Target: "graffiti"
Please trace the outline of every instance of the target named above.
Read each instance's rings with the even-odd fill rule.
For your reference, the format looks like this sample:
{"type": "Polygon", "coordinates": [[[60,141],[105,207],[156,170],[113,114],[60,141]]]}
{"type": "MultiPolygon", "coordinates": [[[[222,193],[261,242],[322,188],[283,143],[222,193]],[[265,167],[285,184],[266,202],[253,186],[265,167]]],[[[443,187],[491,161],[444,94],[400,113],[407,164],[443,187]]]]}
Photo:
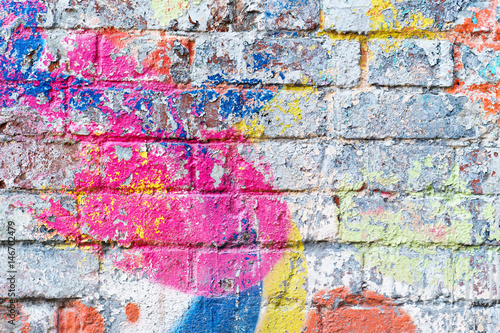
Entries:
{"type": "MultiPolygon", "coordinates": [[[[498,173],[498,66],[496,3],[481,4],[464,1],[412,3],[405,1],[361,1],[351,6],[337,1],[251,4],[216,1],[86,1],[69,5],[32,1],[0,1],[0,224],[13,218],[20,227],[16,252],[22,258],[50,256],[46,253],[75,253],[75,274],[86,274],[91,282],[48,293],[44,283],[54,284],[63,278],[55,267],[27,269],[37,282],[32,290],[21,272],[18,331],[53,330],[64,332],[146,331],[191,332],[414,332],[427,329],[423,301],[466,301],[475,304],[497,301],[499,225],[498,173]],[[38,252],[28,252],[36,242],[42,242],[38,252]],[[30,319],[44,317],[38,326],[30,319]]],[[[69,257],[61,256],[53,261],[61,266],[69,257]]]]}
{"type": "Polygon", "coordinates": [[[103,318],[94,307],[88,307],[79,301],[72,302],[66,307],[59,312],[59,319],[58,321],[59,325],[58,330],[61,332],[65,332],[69,333],[73,332],[100,333],[104,332],[104,322],[103,318]]]}
{"type": "Polygon", "coordinates": [[[338,288],[328,292],[322,291],[314,296],[314,300],[317,308],[309,313],[309,317],[306,326],[306,332],[320,332],[326,330],[330,332],[416,332],[417,328],[413,323],[408,314],[402,309],[397,307],[392,300],[386,298],[373,292],[366,291],[361,294],[350,294],[346,288],[338,288]]]}

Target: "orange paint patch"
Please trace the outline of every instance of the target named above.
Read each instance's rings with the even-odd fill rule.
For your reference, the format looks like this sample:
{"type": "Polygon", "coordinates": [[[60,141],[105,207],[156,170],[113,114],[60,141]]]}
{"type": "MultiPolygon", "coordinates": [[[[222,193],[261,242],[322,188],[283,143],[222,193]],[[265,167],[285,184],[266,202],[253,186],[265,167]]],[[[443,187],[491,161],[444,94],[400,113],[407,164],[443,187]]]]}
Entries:
{"type": "Polygon", "coordinates": [[[19,303],[10,303],[7,299],[2,301],[6,303],[0,303],[0,321],[7,323],[12,320],[16,324],[15,328],[18,328],[20,333],[29,333],[31,330],[28,314],[24,313],[19,303]],[[20,324],[22,326],[16,326],[20,324]]]}
{"type": "Polygon", "coordinates": [[[468,34],[489,31],[491,26],[494,24],[495,16],[495,9],[491,8],[487,8],[473,12],[472,18],[465,18],[464,23],[456,27],[455,27],[454,31],[463,34],[468,34]]]}
{"type": "Polygon", "coordinates": [[[135,323],[139,318],[140,312],[139,308],[136,304],[132,303],[128,303],[126,306],[125,311],[127,317],[130,322],[135,323]]]}
{"type": "Polygon", "coordinates": [[[185,38],[162,37],[158,42],[155,50],[151,51],[141,64],[146,68],[150,68],[157,74],[170,76],[170,71],[172,64],[169,53],[172,52],[176,52],[179,58],[185,58],[186,64],[192,63],[194,55],[193,49],[194,47],[194,43],[185,38]],[[175,47],[175,43],[179,43],[188,50],[186,53],[182,53],[182,48],[175,47]],[[173,50],[177,48],[177,52],[173,50]]]}
{"type": "MultiPolygon", "coordinates": [[[[447,92],[451,94],[461,94],[466,96],[472,101],[476,101],[481,103],[484,109],[484,117],[486,118],[496,115],[500,113],[500,83],[490,84],[492,83],[472,84],[468,84],[458,79],[456,79],[452,87],[448,88],[447,92]]],[[[473,50],[481,52],[485,49],[497,51],[500,51],[500,44],[494,40],[497,39],[490,36],[487,42],[484,39],[489,37],[483,35],[483,40],[480,40],[475,39],[462,35],[458,35],[456,41],[459,44],[456,44],[454,49],[455,71],[460,72],[465,70],[464,65],[461,60],[462,56],[460,47],[460,43],[466,45],[473,50]]],[[[500,125],[500,118],[497,123],[500,125]]],[[[482,74],[486,76],[487,72],[482,74]]],[[[493,75],[493,73],[489,73],[489,75],[493,75]]]]}
{"type": "Polygon", "coordinates": [[[98,30],[100,34],[113,43],[114,46],[120,49],[124,48],[132,42],[134,37],[142,35],[141,33],[137,33],[124,31],[113,28],[102,28],[98,30]]]}
{"type": "Polygon", "coordinates": [[[102,333],[105,331],[104,326],[104,319],[95,308],[86,306],[82,303],[78,301],[74,301],[69,303],[66,307],[59,310],[58,317],[58,332],[63,333],[102,333]]]}
{"type": "MultiPolygon", "coordinates": [[[[500,84],[480,84],[466,85],[462,82],[457,79],[453,87],[448,89],[447,92],[454,94],[462,94],[466,96],[473,101],[480,101],[484,108],[484,116],[487,117],[491,115],[495,115],[500,113],[500,84]]],[[[500,125],[500,118],[497,123],[500,125]]]]}
{"type": "Polygon", "coordinates": [[[402,308],[397,307],[393,301],[371,291],[365,291],[360,295],[350,294],[347,288],[338,288],[328,292],[323,291],[316,294],[314,298],[314,304],[317,309],[310,311],[306,326],[306,333],[332,332],[359,333],[365,332],[378,333],[384,333],[388,332],[397,333],[407,333],[416,332],[417,330],[411,319],[402,308]]]}
{"type": "MultiPolygon", "coordinates": [[[[500,32],[500,27],[497,23],[496,18],[496,9],[497,1],[493,1],[489,3],[488,8],[468,8],[471,12],[471,17],[465,19],[463,24],[458,25],[448,34],[447,39],[451,42],[455,44],[454,53],[455,71],[460,72],[465,70],[464,65],[461,60],[461,53],[459,45],[463,44],[480,52],[486,48],[498,51],[500,50],[500,43],[498,43],[500,32]]],[[[478,102],[482,104],[484,111],[483,115],[485,119],[500,114],[500,83],[496,84],[467,84],[457,79],[452,87],[446,90],[448,93],[468,96],[471,101],[478,102]]],[[[500,125],[500,118],[497,123],[500,125]]]]}

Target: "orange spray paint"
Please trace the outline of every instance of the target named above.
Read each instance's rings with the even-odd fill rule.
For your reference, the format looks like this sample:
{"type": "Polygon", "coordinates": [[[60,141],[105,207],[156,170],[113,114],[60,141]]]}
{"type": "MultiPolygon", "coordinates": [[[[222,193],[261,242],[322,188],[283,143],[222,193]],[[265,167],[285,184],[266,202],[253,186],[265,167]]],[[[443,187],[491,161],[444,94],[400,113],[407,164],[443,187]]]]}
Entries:
{"type": "Polygon", "coordinates": [[[350,294],[347,288],[338,288],[328,292],[322,291],[316,294],[314,298],[314,304],[316,308],[310,312],[306,325],[306,333],[330,332],[343,333],[360,333],[364,332],[379,333],[391,332],[394,333],[410,333],[418,331],[416,327],[409,316],[402,308],[397,307],[392,300],[371,291],[364,291],[360,294],[350,294]]]}

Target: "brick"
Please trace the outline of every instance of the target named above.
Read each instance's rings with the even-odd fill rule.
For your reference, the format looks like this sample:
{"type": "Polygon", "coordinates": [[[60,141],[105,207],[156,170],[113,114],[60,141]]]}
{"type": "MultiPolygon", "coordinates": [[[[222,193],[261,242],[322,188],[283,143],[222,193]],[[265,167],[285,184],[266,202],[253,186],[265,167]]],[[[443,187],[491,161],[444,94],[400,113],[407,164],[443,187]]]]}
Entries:
{"type": "Polygon", "coordinates": [[[64,99],[64,95],[61,91],[57,91],[46,84],[41,84],[34,89],[28,84],[0,84],[0,91],[1,95],[0,102],[0,136],[6,137],[6,140],[18,136],[29,136],[60,135],[64,133],[64,123],[61,114],[64,114],[62,102],[64,99]]]}
{"type": "Polygon", "coordinates": [[[456,60],[458,64],[456,74],[457,78],[468,85],[477,84],[498,84],[500,77],[496,71],[500,69],[498,62],[500,58],[500,52],[497,45],[490,45],[494,47],[487,47],[481,44],[475,45],[474,44],[470,45],[459,43],[455,46],[458,50],[458,57],[456,60]]]}
{"type": "Polygon", "coordinates": [[[76,203],[74,199],[69,196],[63,195],[50,195],[36,194],[14,193],[2,193],[0,196],[0,240],[7,241],[11,235],[7,232],[14,230],[14,239],[18,241],[31,240],[62,240],[60,236],[56,235],[54,231],[43,225],[41,215],[46,214],[48,218],[63,217],[77,216],[76,203]],[[61,204],[62,210],[56,213],[50,211],[52,202],[56,202],[61,204]],[[9,222],[11,227],[9,230],[9,222]]]}
{"type": "MultiPolygon", "coordinates": [[[[211,314],[212,332],[219,332],[228,329],[234,331],[247,331],[253,329],[256,321],[256,314],[261,312],[261,298],[259,294],[260,288],[256,286],[249,290],[224,298],[205,298],[202,300],[204,308],[211,314]]],[[[194,325],[196,328],[207,327],[204,322],[194,325]]]]}
{"type": "Polygon", "coordinates": [[[100,84],[88,86],[76,86],[67,92],[69,98],[68,105],[68,128],[71,133],[82,135],[101,135],[105,134],[109,137],[133,137],[172,138],[186,138],[189,134],[189,117],[187,107],[183,106],[181,101],[177,102],[179,98],[175,92],[149,89],[129,84],[111,85],[100,84]],[[173,106],[171,100],[177,101],[173,106]]]}
{"type": "Polygon", "coordinates": [[[194,245],[235,246],[245,242],[252,243],[256,239],[241,239],[237,236],[244,232],[244,221],[233,211],[231,199],[228,195],[220,194],[195,195],[160,192],[152,194],[138,192],[126,195],[121,195],[108,193],[100,194],[90,194],[81,196],[78,204],[80,208],[81,217],[78,222],[80,231],[85,239],[101,242],[116,242],[122,245],[136,244],[194,246],[194,245]]]}
{"type": "MultiPolygon", "coordinates": [[[[90,295],[97,291],[98,283],[98,272],[99,264],[96,256],[92,252],[73,248],[61,249],[36,245],[24,245],[18,244],[13,247],[15,251],[16,287],[16,298],[26,297],[51,299],[56,298],[72,298],[90,295]]],[[[7,297],[9,285],[6,279],[9,268],[7,259],[8,255],[8,246],[3,246],[0,250],[3,260],[1,265],[4,273],[4,278],[0,288],[0,297],[7,297]]]]}
{"type": "Polygon", "coordinates": [[[257,39],[241,34],[231,34],[223,37],[219,36],[201,37],[196,40],[196,50],[192,77],[198,85],[206,82],[253,83],[260,82],[267,84],[331,85],[346,86],[353,86],[357,85],[360,75],[359,61],[360,57],[360,47],[358,42],[350,41],[332,41],[326,38],[308,39],[303,38],[267,39],[257,39]],[[307,68],[302,66],[307,63],[307,68]]]}
{"type": "Polygon", "coordinates": [[[347,288],[354,293],[361,291],[363,279],[362,274],[362,254],[356,247],[349,245],[330,244],[326,243],[321,244],[306,244],[304,253],[306,257],[308,270],[307,287],[306,287],[308,298],[310,298],[320,291],[329,291],[334,289],[343,287],[347,288]]]}
{"type": "Polygon", "coordinates": [[[234,183],[237,188],[256,191],[261,190],[270,190],[269,185],[274,189],[287,190],[298,190],[317,188],[321,169],[321,164],[323,153],[323,148],[317,141],[305,142],[294,142],[262,141],[255,145],[243,144],[237,144],[237,153],[250,165],[247,165],[262,174],[264,178],[262,181],[257,181],[255,172],[250,173],[244,169],[238,168],[234,173],[234,183]]]}
{"type": "Polygon", "coordinates": [[[63,28],[90,28],[113,27],[120,29],[130,29],[135,28],[140,29],[144,29],[148,27],[148,20],[154,19],[154,13],[151,7],[146,5],[146,2],[139,0],[131,1],[127,3],[117,2],[110,6],[103,1],[99,0],[82,0],[70,2],[60,2],[55,6],[56,17],[55,21],[57,26],[63,28]]]}
{"type": "Polygon", "coordinates": [[[375,31],[379,29],[375,24],[373,24],[368,14],[372,6],[371,1],[363,0],[344,1],[334,0],[323,0],[322,2],[324,14],[324,29],[330,31],[335,30],[341,32],[352,32],[365,33],[371,31],[375,31]]]}
{"type": "Polygon", "coordinates": [[[500,221],[498,213],[499,209],[499,204],[496,198],[476,196],[466,196],[459,194],[447,196],[434,195],[427,197],[402,197],[387,195],[369,195],[358,193],[341,197],[340,233],[343,241],[352,242],[375,242],[394,246],[399,244],[420,245],[440,244],[448,246],[460,244],[469,245],[478,245],[486,243],[493,243],[497,245],[499,236],[495,231],[500,221]]]}
{"type": "Polygon", "coordinates": [[[320,2],[315,0],[293,1],[289,0],[285,1],[239,0],[235,2],[235,10],[236,12],[234,26],[238,32],[256,27],[257,30],[311,30],[316,28],[319,24],[320,10],[320,2]]]}
{"type": "Polygon", "coordinates": [[[404,40],[379,40],[375,39],[370,41],[368,45],[369,53],[368,68],[369,66],[369,76],[368,80],[370,84],[390,86],[400,86],[404,85],[419,86],[427,86],[450,87],[453,83],[453,53],[452,44],[447,41],[439,41],[412,39],[404,40]]]}
{"type": "MultiPolygon", "coordinates": [[[[237,122],[246,114],[254,112],[264,105],[272,96],[273,92],[266,89],[261,90],[242,90],[230,88],[224,91],[219,91],[215,89],[202,88],[196,89],[184,90],[166,101],[172,101],[172,105],[159,105],[160,110],[169,109],[178,114],[170,116],[172,123],[181,121],[185,124],[183,128],[188,138],[199,139],[225,139],[233,137],[236,133],[231,133],[230,126],[237,122]]],[[[153,117],[159,112],[152,112],[153,117]]]]}
{"type": "Polygon", "coordinates": [[[187,31],[227,31],[231,22],[231,5],[229,1],[222,0],[214,2],[206,1],[201,1],[197,3],[188,2],[180,4],[174,10],[166,3],[160,2],[152,2],[141,0],[134,0],[127,2],[113,2],[112,7],[106,0],[82,0],[64,4],[58,3],[56,14],[56,21],[59,26],[66,28],[98,28],[109,27],[122,30],[135,29],[163,29],[187,31]]]}
{"type": "MultiPolygon", "coordinates": [[[[145,278],[148,278],[150,284],[157,283],[174,289],[184,293],[194,293],[194,281],[192,275],[192,257],[188,248],[175,246],[170,247],[142,246],[137,246],[123,251],[115,250],[109,252],[109,256],[107,263],[109,269],[111,263],[116,269],[110,269],[111,276],[107,275],[103,276],[104,279],[113,279],[118,277],[125,280],[128,275],[130,281],[133,282],[137,280],[141,281],[145,278]],[[126,274],[120,273],[117,269],[123,270],[126,274]]],[[[108,295],[117,289],[113,287],[110,291],[105,291],[108,295]]],[[[113,280],[109,280],[107,287],[112,287],[108,284],[113,280]]]]}
{"type": "Polygon", "coordinates": [[[323,132],[324,116],[324,109],[320,99],[321,93],[311,94],[309,89],[296,91],[292,89],[277,89],[273,87],[261,89],[241,89],[230,87],[224,90],[202,88],[198,89],[189,89],[174,93],[148,92],[144,94],[144,107],[147,108],[152,99],[152,108],[139,117],[142,124],[142,132],[154,137],[165,136],[181,138],[209,140],[214,139],[225,139],[238,137],[242,134],[247,137],[255,137],[312,136],[323,132]],[[306,117],[313,120],[309,123],[302,120],[306,117]],[[279,105],[279,101],[283,101],[283,105],[279,105]],[[240,131],[235,131],[235,127],[240,131]]]}
{"type": "Polygon", "coordinates": [[[282,194],[254,194],[250,193],[233,196],[232,209],[241,222],[241,230],[237,235],[233,236],[235,238],[232,242],[243,245],[251,245],[255,243],[270,249],[280,248],[289,245],[300,244],[301,240],[301,234],[295,229],[294,218],[298,215],[288,205],[289,197],[282,194]]]}
{"type": "Polygon", "coordinates": [[[468,117],[467,114],[472,107],[471,102],[467,97],[441,93],[425,93],[415,90],[399,90],[395,91],[375,90],[376,91],[359,93],[345,92],[335,95],[336,112],[338,112],[342,137],[350,139],[414,138],[419,139],[447,138],[452,139],[477,137],[480,133],[481,120],[474,116],[468,117]]]}
{"type": "Polygon", "coordinates": [[[402,144],[375,144],[372,153],[372,158],[370,162],[369,175],[367,175],[369,188],[389,192],[397,190],[412,192],[419,192],[430,189],[438,191],[442,191],[448,186],[452,187],[456,192],[457,189],[452,182],[452,178],[454,151],[439,142],[435,144],[426,143],[402,144]]]}
{"type": "Polygon", "coordinates": [[[244,62],[250,79],[269,84],[290,84],[323,85],[335,85],[343,87],[352,87],[357,85],[360,77],[359,61],[360,57],[360,44],[355,41],[333,41],[329,39],[314,39],[297,38],[293,39],[273,39],[257,40],[253,43],[244,47],[244,62]]]}
{"type": "Polygon", "coordinates": [[[223,35],[217,35],[201,36],[196,39],[195,44],[195,56],[192,69],[192,78],[194,83],[200,85],[206,82],[224,82],[235,83],[247,81],[246,70],[243,64],[242,54],[244,47],[244,43],[251,44],[253,39],[245,34],[237,33],[228,33],[223,35]]]}
{"type": "Polygon", "coordinates": [[[99,36],[99,72],[101,80],[118,81],[133,81],[137,80],[150,81],[158,81],[174,83],[187,83],[190,78],[191,63],[193,56],[193,47],[188,38],[163,35],[159,33],[119,32],[111,32],[99,36]]]}
{"type": "Polygon", "coordinates": [[[0,7],[0,17],[3,18],[10,15],[15,17],[10,19],[8,23],[1,25],[4,30],[21,24],[27,27],[49,27],[53,26],[55,17],[55,6],[49,2],[51,0],[43,0],[39,1],[7,2],[0,7]]]}
{"type": "Polygon", "coordinates": [[[497,332],[500,328],[500,308],[496,304],[490,307],[476,307],[472,308],[472,313],[473,319],[472,324],[474,329],[478,332],[486,332],[490,333],[497,332]]]}
{"type": "Polygon", "coordinates": [[[297,314],[305,313],[305,306],[299,303],[294,303],[290,301],[286,302],[284,301],[282,302],[277,302],[269,304],[263,304],[261,307],[261,313],[269,313],[272,317],[276,318],[277,315],[281,320],[265,319],[261,324],[260,322],[258,328],[262,327],[262,331],[268,331],[270,332],[275,331],[280,332],[284,332],[288,330],[293,326],[297,327],[297,314]]]}
{"type": "Polygon", "coordinates": [[[340,141],[331,141],[325,148],[325,159],[322,169],[322,186],[327,186],[337,191],[348,190],[357,190],[367,187],[368,189],[389,192],[397,191],[420,192],[426,189],[433,189],[441,192],[448,185],[458,191],[452,180],[452,173],[454,158],[453,150],[439,143],[433,145],[426,143],[401,143],[397,144],[372,142],[373,143],[353,143],[345,144],[340,141]]]}
{"type": "MultiPolygon", "coordinates": [[[[157,329],[170,329],[180,321],[196,297],[191,294],[180,291],[153,280],[142,270],[123,270],[119,263],[129,256],[137,253],[133,250],[129,250],[117,248],[107,249],[104,257],[103,268],[100,278],[99,293],[99,303],[104,309],[105,324],[106,331],[114,331],[120,328],[135,329],[146,331],[153,331],[157,329]],[[133,323],[128,320],[126,314],[126,306],[131,303],[139,307],[140,318],[137,322],[133,323]]],[[[189,275],[185,278],[190,279],[189,275]]]]}
{"type": "Polygon", "coordinates": [[[309,194],[290,194],[285,197],[292,221],[296,225],[300,232],[302,242],[333,241],[337,239],[338,220],[337,216],[338,212],[338,208],[332,195],[326,195],[318,193],[311,193],[309,194]]]}
{"type": "Polygon", "coordinates": [[[205,296],[216,295],[229,295],[237,293],[244,288],[250,287],[252,282],[261,280],[263,277],[262,265],[266,265],[267,256],[256,249],[246,248],[239,248],[235,249],[199,249],[194,255],[194,275],[196,286],[198,293],[205,296]]]}
{"type": "Polygon", "coordinates": [[[470,248],[457,251],[453,254],[454,278],[454,286],[453,295],[455,300],[464,300],[482,303],[488,303],[498,300],[499,296],[499,281],[498,277],[499,273],[499,255],[496,248],[470,248]]]}
{"type": "Polygon", "coordinates": [[[384,297],[372,291],[366,290],[356,293],[350,293],[348,289],[344,288],[338,288],[327,292],[322,292],[316,295],[314,301],[315,308],[309,312],[309,317],[307,321],[307,332],[332,332],[336,330],[353,331],[358,330],[363,332],[370,331],[374,328],[381,331],[388,332],[396,331],[413,332],[417,330],[410,317],[399,307],[391,300],[384,297]]]}
{"type": "Polygon", "coordinates": [[[218,191],[227,191],[231,186],[231,179],[232,169],[227,159],[231,156],[231,146],[227,144],[197,144],[192,146],[194,158],[193,159],[193,185],[196,190],[207,192],[218,191]]]}
{"type": "Polygon", "coordinates": [[[52,30],[47,30],[46,43],[45,48],[36,67],[43,72],[50,72],[52,76],[57,75],[64,76],[68,75],[86,79],[93,79],[98,73],[98,63],[97,59],[98,55],[97,48],[98,38],[96,33],[92,31],[74,31],[52,30]]]}
{"type": "Polygon", "coordinates": [[[57,327],[57,332],[64,332],[74,330],[88,329],[100,331],[104,331],[104,318],[98,311],[102,309],[91,299],[87,298],[82,300],[69,300],[62,303],[54,317],[57,327]]]}
{"type": "Polygon", "coordinates": [[[415,325],[423,332],[458,332],[463,333],[475,331],[473,325],[476,315],[473,308],[466,304],[457,304],[442,303],[438,304],[432,305],[408,304],[403,305],[403,308],[412,319],[415,325]]]}
{"type": "Polygon", "coordinates": [[[161,191],[175,189],[173,190],[187,189],[191,187],[191,148],[188,144],[182,143],[139,143],[117,142],[108,142],[102,147],[101,170],[101,175],[100,184],[104,187],[130,191],[160,190],[161,191]]]}
{"type": "Polygon", "coordinates": [[[15,308],[16,314],[13,321],[9,322],[12,318],[10,316],[9,300],[5,300],[0,306],[0,310],[1,314],[0,319],[0,330],[3,332],[21,332],[27,328],[32,332],[45,332],[52,333],[56,332],[56,322],[54,319],[57,312],[57,308],[56,304],[52,303],[37,301],[20,301],[15,304],[15,308]]]}
{"type": "Polygon", "coordinates": [[[321,172],[321,187],[327,187],[337,191],[343,191],[347,190],[360,189],[364,182],[364,173],[368,170],[369,152],[370,151],[367,145],[363,143],[350,143],[342,144],[336,141],[332,141],[325,145],[325,156],[321,172]]]}
{"type": "Polygon", "coordinates": [[[257,319],[257,315],[260,311],[261,300],[259,296],[254,296],[255,291],[250,291],[239,294],[223,297],[199,297],[192,302],[191,307],[196,313],[190,313],[175,325],[174,328],[179,331],[183,330],[191,332],[205,331],[211,333],[220,332],[226,330],[238,332],[245,332],[255,328],[257,319]]]}
{"type": "MultiPolygon", "coordinates": [[[[309,137],[325,135],[327,108],[323,99],[324,93],[315,89],[307,88],[302,89],[269,87],[262,89],[240,89],[231,87],[223,91],[216,89],[196,88],[177,91],[159,89],[130,84],[119,84],[111,86],[106,84],[97,84],[68,90],[69,101],[68,114],[69,132],[80,135],[104,135],[117,138],[153,138],[200,139],[205,140],[234,138],[243,135],[250,138],[309,137]]],[[[58,121],[63,121],[59,115],[58,121]]]]}
{"type": "Polygon", "coordinates": [[[482,1],[476,2],[470,1],[462,9],[458,14],[458,18],[453,25],[455,29],[461,32],[467,32],[469,31],[473,33],[490,32],[494,26],[492,20],[486,19],[494,16],[494,10],[491,2],[487,1],[482,1]]]}
{"type": "Polygon", "coordinates": [[[28,142],[8,142],[0,143],[0,164],[2,168],[0,172],[0,178],[4,188],[10,189],[15,188],[38,189],[46,188],[59,189],[63,187],[73,188],[74,173],[78,170],[79,164],[80,145],[76,144],[53,143],[40,141],[38,142],[26,141],[28,142]]]}
{"type": "MultiPolygon", "coordinates": [[[[415,28],[423,30],[431,30],[446,31],[461,23],[463,17],[467,12],[469,1],[462,1],[456,0],[438,4],[436,3],[419,3],[407,0],[399,1],[387,1],[383,5],[375,4],[366,0],[351,0],[347,1],[335,0],[323,0],[324,20],[324,24],[325,30],[334,30],[342,32],[346,32],[365,33],[375,31],[400,31],[410,28],[415,28]]],[[[477,5],[474,3],[471,7],[477,5]]]]}
{"type": "Polygon", "coordinates": [[[262,300],[263,304],[271,305],[304,306],[306,302],[307,274],[307,265],[305,255],[301,246],[296,247],[290,247],[271,254],[263,251],[261,253],[261,273],[265,280],[268,284],[263,285],[262,300]],[[271,260],[269,258],[278,259],[275,265],[270,266],[271,260]],[[269,273],[262,269],[267,266],[269,273]]]}
{"type": "Polygon", "coordinates": [[[91,79],[96,74],[97,66],[97,52],[96,48],[97,36],[95,32],[72,32],[57,30],[48,30],[24,28],[22,26],[13,31],[13,35],[5,44],[5,51],[0,58],[2,62],[0,73],[3,80],[12,81],[43,81],[60,77],[75,76],[79,78],[91,79]]]}
{"type": "Polygon", "coordinates": [[[99,194],[82,195],[79,199],[80,219],[71,225],[78,221],[77,230],[72,231],[83,239],[100,242],[116,242],[127,246],[133,243],[138,244],[193,246],[198,245],[238,248],[258,245],[260,242],[271,248],[283,246],[290,242],[300,242],[300,235],[291,234],[291,225],[290,216],[284,197],[277,195],[235,195],[231,196],[218,194],[194,195],[157,193],[153,195],[142,193],[127,195],[99,194]]]}
{"type": "Polygon", "coordinates": [[[385,247],[375,246],[365,251],[364,258],[363,280],[368,289],[394,299],[401,299],[401,303],[409,300],[416,301],[424,301],[438,299],[445,299],[450,298],[453,290],[453,277],[452,254],[448,250],[430,247],[407,247],[403,246],[393,247],[385,247]]]}
{"type": "Polygon", "coordinates": [[[461,190],[467,193],[484,194],[500,194],[500,149],[496,148],[487,148],[471,147],[469,148],[464,148],[457,151],[457,158],[456,162],[459,168],[459,182],[462,187],[461,190]]]}
{"type": "Polygon", "coordinates": [[[328,114],[327,106],[324,97],[324,92],[314,89],[281,88],[266,105],[256,112],[244,117],[237,125],[241,125],[248,137],[267,138],[291,137],[298,138],[304,138],[323,135],[326,131],[326,121],[328,114]]]}
{"type": "Polygon", "coordinates": [[[180,95],[173,98],[175,105],[174,109],[184,119],[188,119],[187,136],[193,138],[215,139],[237,137],[240,133],[249,138],[308,137],[319,136],[325,133],[327,110],[323,99],[324,93],[315,89],[305,88],[283,88],[270,87],[263,89],[242,89],[230,88],[222,92],[215,89],[196,89],[183,91],[180,95]],[[239,131],[234,131],[235,126],[239,131]]]}

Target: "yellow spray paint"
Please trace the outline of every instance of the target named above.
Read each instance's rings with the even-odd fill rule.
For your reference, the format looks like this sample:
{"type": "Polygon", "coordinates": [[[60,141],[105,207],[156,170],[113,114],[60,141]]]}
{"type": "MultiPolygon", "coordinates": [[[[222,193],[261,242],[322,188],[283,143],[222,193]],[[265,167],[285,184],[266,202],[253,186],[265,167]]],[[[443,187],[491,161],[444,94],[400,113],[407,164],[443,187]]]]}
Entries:
{"type": "MultiPolygon", "coordinates": [[[[300,333],[302,329],[305,316],[306,294],[305,287],[307,276],[307,272],[306,259],[304,253],[304,247],[301,241],[295,247],[285,252],[281,259],[264,278],[263,285],[263,298],[268,301],[265,311],[261,316],[257,325],[256,332],[269,333],[300,333]]],[[[301,239],[300,232],[292,221],[292,228],[289,235],[289,239],[296,240],[301,239]]]]}
{"type": "MultiPolygon", "coordinates": [[[[310,87],[305,87],[285,86],[258,112],[262,114],[275,114],[275,119],[278,123],[276,126],[280,129],[280,133],[284,133],[285,130],[292,127],[294,123],[296,123],[302,119],[302,111],[300,107],[301,100],[306,103],[310,100],[310,95],[316,92],[316,88],[310,87]],[[288,119],[280,118],[280,114],[287,115],[287,114],[292,115],[292,123],[288,119]],[[295,97],[290,101],[286,101],[290,98],[284,96],[292,93],[295,97]]],[[[265,130],[265,126],[259,122],[257,115],[252,115],[255,117],[249,121],[242,120],[235,124],[236,128],[244,134],[250,137],[258,138],[262,136],[265,130]]]]}
{"type": "Polygon", "coordinates": [[[235,127],[242,133],[250,137],[261,137],[265,129],[264,125],[260,125],[257,118],[253,118],[255,119],[250,120],[248,126],[244,119],[235,124],[235,127]]]}

